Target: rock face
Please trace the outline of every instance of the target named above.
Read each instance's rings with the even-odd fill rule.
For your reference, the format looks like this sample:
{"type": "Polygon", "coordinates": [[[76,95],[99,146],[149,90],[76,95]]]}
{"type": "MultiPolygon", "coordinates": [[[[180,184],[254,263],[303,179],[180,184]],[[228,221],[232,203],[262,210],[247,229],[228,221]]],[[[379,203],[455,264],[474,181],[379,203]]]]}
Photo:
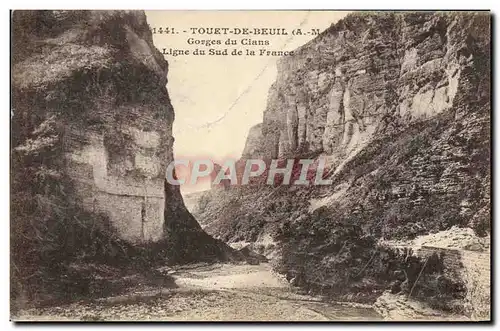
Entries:
{"type": "MultiPolygon", "coordinates": [[[[489,193],[490,55],[490,17],[485,13],[427,13],[396,13],[352,14],[332,26],[316,38],[279,62],[277,80],[270,90],[260,137],[250,135],[248,145],[254,147],[256,140],[262,148],[252,155],[247,148],[245,157],[284,158],[317,155],[326,155],[328,172],[333,175],[334,185],[323,192],[322,200],[311,199],[311,205],[326,205],[339,202],[356,214],[362,209],[371,209],[380,217],[381,208],[399,208],[401,204],[412,208],[433,209],[432,205],[423,206],[427,201],[451,204],[456,199],[460,217],[467,218],[470,226],[477,225],[489,217],[489,193]],[[324,197],[329,193],[335,193],[335,198],[324,197]]],[[[443,225],[436,230],[442,230],[447,226],[443,225]]]]}
{"type": "Polygon", "coordinates": [[[251,127],[248,134],[246,143],[242,155],[242,159],[255,158],[264,158],[266,155],[263,149],[262,145],[264,142],[262,132],[262,124],[258,124],[252,127],[251,127]]]}
{"type": "MultiPolygon", "coordinates": [[[[262,128],[263,138],[251,136],[250,141],[263,141],[264,155],[269,157],[295,155],[307,152],[320,152],[332,155],[338,160],[351,156],[368,144],[375,137],[403,129],[413,123],[434,116],[451,108],[457,95],[469,79],[470,70],[479,63],[477,51],[488,53],[489,16],[485,14],[417,13],[376,13],[351,15],[332,26],[312,41],[295,51],[293,56],[282,58],[278,66],[278,79],[270,90],[262,128]]],[[[487,93],[489,86],[484,84],[481,93],[487,93]]]]}
{"type": "MultiPolygon", "coordinates": [[[[490,16],[486,13],[397,13],[351,14],[328,29],[316,38],[279,62],[277,79],[270,90],[262,124],[251,128],[243,158],[288,158],[326,156],[327,170],[334,182],[328,187],[290,188],[290,194],[280,194],[297,206],[305,203],[310,211],[323,206],[343,210],[364,222],[379,220],[379,226],[371,230],[378,235],[394,237],[425,234],[432,230],[439,231],[453,225],[479,227],[489,227],[490,98],[490,16]],[[406,219],[404,210],[413,210],[406,219]]],[[[268,202],[253,199],[250,216],[268,202]]],[[[276,193],[271,193],[264,199],[269,200],[276,193]]],[[[247,215],[247,210],[240,210],[241,215],[247,215]]]]}
{"type": "Polygon", "coordinates": [[[165,180],[166,167],[173,159],[173,145],[172,128],[174,113],[166,88],[168,64],[153,44],[152,37],[143,12],[131,11],[16,11],[13,15],[12,98],[13,146],[21,146],[35,136],[48,122],[53,124],[51,139],[58,148],[46,154],[47,158],[58,158],[58,163],[53,169],[68,179],[68,192],[76,205],[92,215],[104,215],[121,238],[133,243],[153,242],[165,239],[180,260],[213,255],[223,255],[224,246],[205,234],[185,207],[178,186],[171,186],[165,180]],[[202,247],[206,252],[201,254],[195,247],[202,247]],[[187,252],[193,243],[193,252],[187,252]],[[179,237],[185,242],[179,245],[179,237]]]}
{"type": "MultiPolygon", "coordinates": [[[[327,159],[326,175],[332,180],[332,185],[318,186],[283,185],[276,188],[268,186],[232,188],[233,193],[204,195],[204,208],[197,211],[197,216],[207,227],[208,232],[230,242],[254,242],[270,233],[276,244],[278,270],[291,279],[301,279],[302,286],[309,287],[338,289],[352,286],[356,281],[334,277],[344,245],[337,245],[340,228],[335,223],[360,226],[362,230],[354,242],[362,242],[366,239],[410,239],[455,227],[472,227],[477,235],[485,236],[490,230],[490,16],[486,13],[446,13],[416,12],[412,13],[355,13],[336,23],[316,38],[279,62],[277,79],[270,89],[261,130],[262,136],[257,138],[253,129],[244,154],[245,158],[314,158],[321,156],[327,159]],[[252,155],[251,151],[256,142],[262,147],[252,155]]],[[[350,264],[348,274],[357,275],[366,266],[360,252],[345,258],[350,264]]],[[[373,293],[369,283],[380,284],[380,280],[363,274],[358,290],[362,294],[373,293]]],[[[489,295],[483,291],[477,297],[489,295]]]]}
{"type": "MultiPolygon", "coordinates": [[[[122,237],[133,242],[155,241],[162,237],[164,204],[163,181],[167,161],[172,160],[172,125],[174,114],[164,86],[167,80],[168,66],[163,57],[153,46],[145,15],[132,12],[77,12],[73,11],[43,12],[15,11],[14,16],[14,32],[18,31],[14,39],[13,95],[14,119],[29,119],[36,116],[42,119],[53,118],[57,121],[65,170],[74,181],[76,197],[86,209],[105,213],[122,237]]],[[[24,130],[28,127],[22,123],[24,130]]]]}

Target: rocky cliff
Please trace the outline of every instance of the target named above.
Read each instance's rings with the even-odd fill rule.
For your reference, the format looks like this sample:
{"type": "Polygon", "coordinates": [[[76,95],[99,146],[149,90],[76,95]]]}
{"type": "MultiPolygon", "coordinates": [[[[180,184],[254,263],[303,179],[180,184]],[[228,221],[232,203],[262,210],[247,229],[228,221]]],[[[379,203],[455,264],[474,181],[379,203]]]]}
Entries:
{"type": "Polygon", "coordinates": [[[60,145],[61,170],[74,180],[74,191],[85,210],[102,212],[108,216],[121,237],[133,242],[155,241],[162,238],[164,204],[163,181],[166,165],[172,158],[172,125],[174,113],[164,86],[167,81],[168,65],[153,45],[144,14],[129,12],[81,11],[31,12],[15,11],[13,19],[14,36],[13,59],[13,96],[14,146],[23,143],[22,139],[30,135],[38,125],[49,119],[55,124],[56,138],[60,145]]]}
{"type": "MultiPolygon", "coordinates": [[[[327,174],[335,181],[331,187],[298,189],[310,199],[309,209],[339,203],[355,214],[388,211],[402,207],[432,209],[426,202],[438,200],[443,204],[453,204],[464,225],[489,218],[490,90],[490,18],[487,13],[358,13],[350,15],[332,26],[316,38],[279,62],[277,79],[270,90],[263,123],[251,129],[243,158],[327,157],[327,174]]],[[[398,235],[392,230],[387,235],[398,235]]],[[[447,226],[438,225],[437,230],[447,226]]]]}
{"type": "Polygon", "coordinates": [[[260,159],[265,157],[269,152],[266,153],[265,149],[263,147],[264,141],[262,133],[262,124],[258,124],[252,127],[251,127],[248,133],[246,143],[242,155],[243,159],[255,158],[260,159]]]}
{"type": "Polygon", "coordinates": [[[268,157],[294,155],[310,151],[322,152],[342,161],[364,148],[373,138],[402,130],[413,123],[427,119],[459,105],[460,100],[454,101],[457,94],[469,95],[473,92],[476,99],[482,93],[488,96],[489,88],[487,80],[473,87],[476,91],[467,91],[467,81],[478,74],[470,72],[483,65],[482,70],[489,70],[482,64],[489,51],[489,19],[486,14],[418,13],[366,13],[351,15],[328,29],[312,41],[295,51],[296,55],[282,58],[278,66],[278,77],[269,94],[262,130],[266,148],[265,153],[268,157]]]}
{"type": "Polygon", "coordinates": [[[226,258],[231,251],[228,247],[207,235],[185,208],[178,186],[170,186],[165,181],[166,166],[173,160],[172,128],[174,113],[166,87],[168,64],[153,44],[152,35],[143,12],[133,11],[14,11],[12,19],[12,141],[12,248],[14,259],[21,271],[32,276],[27,270],[49,268],[80,259],[94,258],[100,262],[130,258],[124,247],[161,241],[166,257],[175,262],[226,258]]]}
{"type": "MultiPolygon", "coordinates": [[[[337,248],[339,226],[359,226],[363,231],[357,235],[377,238],[406,239],[447,229],[453,226],[474,228],[479,236],[489,232],[490,212],[490,17],[488,13],[414,12],[386,13],[354,13],[333,25],[316,38],[279,62],[277,79],[270,90],[259,137],[255,132],[259,127],[252,129],[243,157],[272,158],[325,157],[327,161],[326,176],[333,180],[333,185],[318,187],[281,186],[276,188],[252,187],[232,188],[232,192],[214,192],[203,197],[204,206],[195,213],[207,226],[207,231],[228,241],[268,242],[269,234],[273,237],[272,247],[283,248],[278,255],[279,270],[308,288],[338,288],[352,285],[355,281],[340,280],[333,272],[339,268],[350,268],[353,275],[360,274],[365,264],[373,259],[358,256],[359,266],[337,264],[354,258],[341,243],[337,248]]],[[[372,278],[362,282],[378,282],[372,278]]]]}

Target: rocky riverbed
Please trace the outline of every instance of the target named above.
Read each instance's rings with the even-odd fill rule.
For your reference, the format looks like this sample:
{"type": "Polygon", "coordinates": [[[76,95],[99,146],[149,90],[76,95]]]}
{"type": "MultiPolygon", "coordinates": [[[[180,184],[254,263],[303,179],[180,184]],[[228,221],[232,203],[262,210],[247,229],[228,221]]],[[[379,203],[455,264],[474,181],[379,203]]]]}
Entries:
{"type": "Polygon", "coordinates": [[[288,321],[368,321],[379,320],[383,318],[370,307],[324,303],[320,298],[297,294],[283,278],[271,271],[270,265],[265,263],[258,265],[232,265],[228,264],[206,265],[201,264],[171,269],[169,272],[175,279],[178,288],[163,288],[138,290],[124,295],[87,302],[80,302],[67,305],[25,310],[18,313],[12,318],[17,321],[46,321],[50,320],[79,321],[125,321],[288,321]]]}

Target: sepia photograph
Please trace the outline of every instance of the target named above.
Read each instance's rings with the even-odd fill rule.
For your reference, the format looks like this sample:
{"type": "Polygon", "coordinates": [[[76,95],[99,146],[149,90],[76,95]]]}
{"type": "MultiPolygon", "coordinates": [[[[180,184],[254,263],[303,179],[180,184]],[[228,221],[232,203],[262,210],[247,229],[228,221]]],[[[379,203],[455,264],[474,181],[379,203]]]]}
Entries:
{"type": "Polygon", "coordinates": [[[183,10],[11,10],[10,15],[10,319],[14,322],[378,322],[492,322],[491,202],[492,126],[492,12],[486,11],[183,10]]]}

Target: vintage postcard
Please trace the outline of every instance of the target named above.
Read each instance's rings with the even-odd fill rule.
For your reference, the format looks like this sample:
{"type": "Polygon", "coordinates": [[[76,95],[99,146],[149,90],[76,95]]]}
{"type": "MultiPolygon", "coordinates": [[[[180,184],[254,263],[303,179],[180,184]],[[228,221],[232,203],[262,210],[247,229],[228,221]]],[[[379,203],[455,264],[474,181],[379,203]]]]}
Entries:
{"type": "Polygon", "coordinates": [[[491,321],[491,226],[491,12],[485,11],[161,11],[15,10],[11,12],[11,96],[10,305],[12,321],[377,321],[491,321]]]}

